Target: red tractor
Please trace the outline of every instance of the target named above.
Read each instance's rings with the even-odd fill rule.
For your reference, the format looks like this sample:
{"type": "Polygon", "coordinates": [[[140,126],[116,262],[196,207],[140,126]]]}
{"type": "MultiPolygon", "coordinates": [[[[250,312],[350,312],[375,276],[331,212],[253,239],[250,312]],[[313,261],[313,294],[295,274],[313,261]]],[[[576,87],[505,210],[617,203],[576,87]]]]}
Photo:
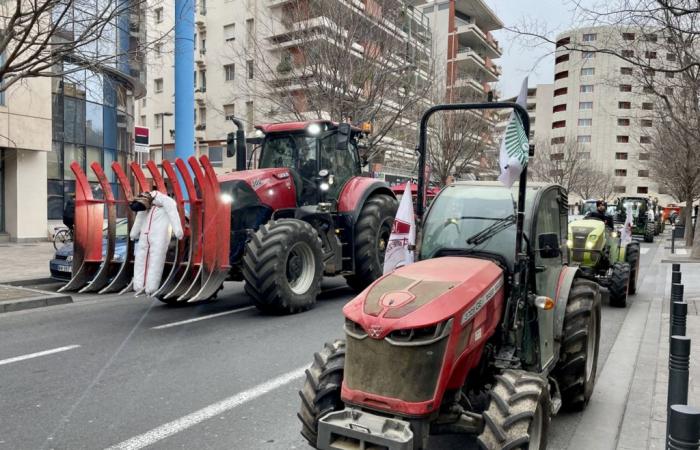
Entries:
{"type": "MultiPolygon", "coordinates": [[[[383,182],[361,176],[361,161],[357,146],[366,134],[362,129],[328,121],[282,123],[257,126],[259,157],[256,170],[241,170],[250,165],[246,158],[246,141],[240,121],[234,120],[239,130],[229,136],[227,150],[230,157],[236,154],[238,171],[216,175],[206,157],[175,162],[176,172],[170,162],[163,160],[164,179],[153,160],[146,164],[156,188],[173,196],[177,202],[182,222],[188,236],[170,251],[161,286],[154,296],[167,303],[190,302],[213,298],[226,280],[245,281],[245,289],[260,310],[275,314],[293,313],[314,307],[323,275],[343,275],[353,289],[362,290],[382,275],[384,252],[398,204],[395,195],[383,182]],[[185,199],[180,179],[188,195],[185,199]]],[[[114,262],[116,207],[132,197],[130,180],[117,162],[111,165],[121,188],[121,195],[116,199],[99,164],[91,166],[104,192],[103,199],[96,199],[79,164],[73,163],[71,167],[76,176],[76,229],[72,280],[62,289],[103,292],[128,291],[133,267],[133,245],[129,244],[122,262],[114,262]],[[108,222],[106,244],[102,242],[102,224],[106,207],[108,222]]],[[[151,185],[138,164],[131,163],[131,170],[140,190],[151,190],[151,185]]],[[[134,219],[129,210],[129,230],[134,219]]]]}
{"type": "MultiPolygon", "coordinates": [[[[430,434],[474,434],[484,450],[546,449],[549,418],[561,408],[583,409],[592,394],[596,375],[600,325],[600,295],[597,284],[580,276],[578,268],[569,266],[566,248],[568,205],[566,190],[556,184],[528,184],[526,167],[517,186],[511,190],[496,182],[467,182],[450,184],[439,193],[423,218],[426,179],[419,178],[417,219],[423,219],[419,239],[419,261],[383,276],[343,308],[345,339],[328,342],[307,371],[301,397],[300,417],[303,435],[313,447],[325,450],[380,448],[390,450],[427,449],[430,434]]],[[[426,112],[421,122],[419,174],[425,173],[427,121],[435,111],[511,108],[521,117],[527,137],[530,123],[525,109],[513,103],[437,105],[426,112]]]]}

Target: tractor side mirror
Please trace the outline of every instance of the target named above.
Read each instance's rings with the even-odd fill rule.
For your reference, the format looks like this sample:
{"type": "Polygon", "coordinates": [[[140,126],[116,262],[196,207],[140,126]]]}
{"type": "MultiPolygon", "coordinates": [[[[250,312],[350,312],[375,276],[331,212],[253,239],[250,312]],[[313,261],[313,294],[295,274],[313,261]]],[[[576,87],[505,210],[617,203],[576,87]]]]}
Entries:
{"type": "Polygon", "coordinates": [[[538,246],[540,257],[544,259],[560,257],[561,253],[559,238],[559,235],[556,233],[543,233],[538,236],[538,246]]]}
{"type": "Polygon", "coordinates": [[[351,132],[351,128],[350,124],[346,123],[340,123],[338,126],[336,140],[336,150],[343,151],[347,150],[349,143],[351,132]]]}
{"type": "Polygon", "coordinates": [[[227,157],[231,158],[231,157],[235,156],[236,150],[236,140],[235,133],[232,132],[227,134],[226,153],[227,157]]]}

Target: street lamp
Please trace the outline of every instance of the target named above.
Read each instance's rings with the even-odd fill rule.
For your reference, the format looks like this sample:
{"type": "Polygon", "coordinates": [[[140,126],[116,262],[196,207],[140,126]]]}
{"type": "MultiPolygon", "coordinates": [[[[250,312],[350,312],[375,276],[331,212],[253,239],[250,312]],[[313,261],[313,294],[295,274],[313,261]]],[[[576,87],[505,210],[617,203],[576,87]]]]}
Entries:
{"type": "Polygon", "coordinates": [[[156,114],[161,117],[161,161],[164,157],[164,131],[165,127],[164,118],[173,116],[173,113],[169,112],[163,112],[163,113],[156,114]]]}

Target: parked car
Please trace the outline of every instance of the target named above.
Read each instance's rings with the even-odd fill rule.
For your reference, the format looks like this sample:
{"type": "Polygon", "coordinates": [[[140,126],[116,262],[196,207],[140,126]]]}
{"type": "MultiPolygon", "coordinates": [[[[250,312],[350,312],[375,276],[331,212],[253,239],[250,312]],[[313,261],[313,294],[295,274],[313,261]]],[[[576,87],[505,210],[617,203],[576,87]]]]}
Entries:
{"type": "MultiPolygon", "coordinates": [[[[72,275],[73,242],[69,242],[56,251],[53,259],[49,261],[51,278],[63,281],[67,281],[71,279],[72,275]]],[[[116,225],[116,239],[115,252],[113,262],[122,262],[127,249],[128,235],[128,228],[127,219],[119,219],[116,225]]],[[[103,254],[106,252],[107,242],[106,227],[103,231],[103,246],[102,250],[103,254]]]]}

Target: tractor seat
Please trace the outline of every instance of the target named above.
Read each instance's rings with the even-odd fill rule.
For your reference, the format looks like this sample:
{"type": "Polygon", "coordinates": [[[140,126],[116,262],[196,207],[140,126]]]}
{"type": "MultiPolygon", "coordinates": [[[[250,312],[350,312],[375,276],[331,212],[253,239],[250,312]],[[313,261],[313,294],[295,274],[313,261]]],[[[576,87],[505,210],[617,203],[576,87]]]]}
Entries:
{"type": "Polygon", "coordinates": [[[293,180],[295,191],[296,198],[296,202],[297,206],[300,206],[302,197],[303,189],[303,183],[301,177],[298,172],[294,169],[289,169],[289,171],[293,180]]]}

